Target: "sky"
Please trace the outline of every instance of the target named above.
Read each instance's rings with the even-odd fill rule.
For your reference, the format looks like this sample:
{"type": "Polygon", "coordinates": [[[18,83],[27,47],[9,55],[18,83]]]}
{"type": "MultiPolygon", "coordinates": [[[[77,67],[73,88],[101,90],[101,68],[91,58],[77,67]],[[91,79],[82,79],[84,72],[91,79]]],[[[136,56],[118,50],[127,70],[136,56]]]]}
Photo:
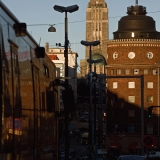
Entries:
{"type": "MultiPolygon", "coordinates": [[[[57,47],[55,43],[61,43],[63,46],[64,42],[65,35],[64,33],[65,27],[64,23],[65,13],[58,12],[53,9],[54,5],[58,5],[66,7],[68,6],[77,4],[79,6],[79,10],[75,12],[67,14],[68,20],[68,38],[71,45],[71,50],[78,53],[78,63],[80,66],[80,59],[85,59],[85,47],[80,44],[81,40],[85,40],[86,28],[86,9],[90,0],[1,0],[7,7],[17,18],[21,22],[25,22],[27,25],[27,29],[29,33],[30,33],[40,46],[45,46],[45,43],[48,42],[50,47],[57,47]],[[48,32],[48,28],[53,24],[56,29],[56,32],[48,32]]],[[[105,0],[109,11],[109,39],[113,39],[113,32],[117,31],[118,27],[118,22],[120,18],[127,15],[127,7],[134,5],[136,0],[105,0]]],[[[156,30],[160,32],[160,0],[139,0],[138,5],[145,6],[147,11],[147,15],[152,17],[156,22],[156,30]]]]}

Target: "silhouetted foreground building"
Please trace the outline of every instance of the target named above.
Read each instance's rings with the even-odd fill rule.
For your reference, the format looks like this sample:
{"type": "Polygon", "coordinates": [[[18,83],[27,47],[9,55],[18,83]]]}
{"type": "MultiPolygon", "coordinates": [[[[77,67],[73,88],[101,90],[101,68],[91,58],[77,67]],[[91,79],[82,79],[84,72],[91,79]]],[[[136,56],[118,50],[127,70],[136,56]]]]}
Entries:
{"type": "Polygon", "coordinates": [[[7,7],[0,1],[0,72],[0,93],[1,91],[0,106],[0,159],[7,160],[19,159],[24,160],[29,160],[46,158],[46,156],[52,158],[58,158],[58,119],[57,114],[59,111],[57,100],[57,90],[53,83],[56,77],[56,66],[45,53],[44,47],[40,47],[30,34],[26,30],[26,23],[20,23],[7,7]]]}

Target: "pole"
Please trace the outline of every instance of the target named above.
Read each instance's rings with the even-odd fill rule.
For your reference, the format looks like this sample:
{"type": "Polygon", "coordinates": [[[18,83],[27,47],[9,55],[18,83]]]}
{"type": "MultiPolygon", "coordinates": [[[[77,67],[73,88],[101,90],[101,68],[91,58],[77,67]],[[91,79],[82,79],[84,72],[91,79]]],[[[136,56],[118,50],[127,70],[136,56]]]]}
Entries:
{"type": "MultiPolygon", "coordinates": [[[[96,83],[94,83],[94,147],[95,151],[94,152],[94,156],[95,158],[93,159],[97,159],[97,145],[96,142],[97,144],[96,136],[97,138],[97,134],[96,127],[97,129],[96,124],[96,102],[97,104],[96,98],[97,100],[96,95],[96,83]]],[[[94,71],[96,74],[96,63],[94,63],[94,71]]]]}
{"type": "MultiPolygon", "coordinates": [[[[68,23],[67,12],[65,12],[65,48],[64,52],[65,60],[65,77],[68,77],[68,23]]],[[[68,113],[66,106],[64,106],[65,108],[65,160],[69,160],[69,132],[68,121],[68,116],[69,118],[68,113]]],[[[65,85],[68,86],[68,79],[65,79],[65,85]]]]}
{"type": "MultiPolygon", "coordinates": [[[[158,73],[157,71],[158,77],[158,91],[157,95],[158,95],[157,99],[158,105],[159,107],[159,66],[158,69],[158,73]]],[[[159,119],[160,109],[158,107],[158,148],[159,146],[159,119]]]]}
{"type": "MultiPolygon", "coordinates": [[[[94,83],[94,140],[96,146],[96,83],[94,83]]],[[[94,62],[94,71],[96,74],[96,65],[94,62]]]]}
{"type": "MultiPolygon", "coordinates": [[[[92,160],[93,158],[93,131],[92,133],[93,128],[92,115],[92,76],[91,74],[90,83],[90,99],[89,114],[89,153],[90,151],[89,156],[89,160],[92,160]]],[[[92,68],[91,59],[92,59],[91,54],[91,44],[90,46],[89,55],[90,61],[89,66],[90,74],[92,72],[92,68]]]]}
{"type": "Polygon", "coordinates": [[[144,155],[144,146],[143,142],[144,134],[144,75],[142,75],[140,76],[141,84],[141,155],[144,155]]]}

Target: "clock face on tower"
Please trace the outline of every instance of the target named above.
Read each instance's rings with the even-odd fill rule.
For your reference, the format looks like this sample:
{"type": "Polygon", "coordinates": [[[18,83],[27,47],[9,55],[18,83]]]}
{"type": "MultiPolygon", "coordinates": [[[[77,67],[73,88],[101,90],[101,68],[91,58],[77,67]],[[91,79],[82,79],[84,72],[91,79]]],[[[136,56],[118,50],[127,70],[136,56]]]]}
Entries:
{"type": "Polygon", "coordinates": [[[128,58],[132,59],[135,58],[135,53],[133,52],[129,52],[128,54],[128,58]]]}

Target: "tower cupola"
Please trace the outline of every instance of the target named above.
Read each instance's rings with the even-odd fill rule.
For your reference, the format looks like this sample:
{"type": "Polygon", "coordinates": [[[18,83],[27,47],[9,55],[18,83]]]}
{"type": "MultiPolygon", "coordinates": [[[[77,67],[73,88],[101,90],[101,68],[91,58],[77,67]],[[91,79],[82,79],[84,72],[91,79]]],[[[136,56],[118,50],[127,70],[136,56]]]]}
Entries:
{"type": "Polygon", "coordinates": [[[128,15],[121,18],[118,23],[118,30],[115,32],[113,32],[114,38],[115,39],[160,39],[160,32],[158,32],[156,31],[155,22],[153,18],[149,16],[147,16],[146,7],[145,7],[138,5],[138,0],[136,0],[136,5],[134,6],[127,7],[127,13],[128,15]]]}

